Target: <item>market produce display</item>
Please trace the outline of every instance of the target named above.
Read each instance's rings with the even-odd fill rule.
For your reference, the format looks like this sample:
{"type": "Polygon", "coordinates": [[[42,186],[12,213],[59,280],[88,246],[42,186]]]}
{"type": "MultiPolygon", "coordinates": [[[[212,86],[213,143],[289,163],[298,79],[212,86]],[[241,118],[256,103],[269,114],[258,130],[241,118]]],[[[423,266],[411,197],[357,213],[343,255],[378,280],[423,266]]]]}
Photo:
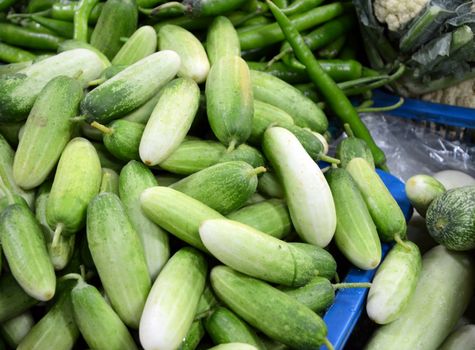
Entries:
{"type": "Polygon", "coordinates": [[[376,170],[389,171],[384,153],[372,137],[358,113],[388,111],[401,105],[373,107],[372,92],[376,88],[414,86],[418,69],[407,55],[408,51],[420,56],[448,36],[457,43],[449,57],[435,60],[418,84],[456,62],[472,63],[467,47],[472,17],[459,13],[467,2],[457,1],[458,8],[416,0],[412,6],[393,8],[383,1],[355,2],[312,0],[279,1],[237,0],[186,0],[180,2],[157,0],[82,0],[75,2],[0,0],[0,307],[0,349],[155,349],[333,349],[324,315],[342,289],[358,288],[367,291],[366,311],[376,330],[366,345],[366,349],[433,349],[471,343],[474,328],[453,329],[475,292],[475,181],[464,174],[463,184],[451,176],[416,175],[406,182],[406,193],[414,208],[426,219],[429,233],[439,245],[424,254],[408,239],[407,218],[376,170]],[[377,270],[373,283],[339,282],[349,269],[377,270]],[[369,41],[381,49],[385,31],[403,31],[400,49],[392,50],[388,41],[383,51],[371,56],[369,41]],[[435,28],[434,20],[458,27],[452,32],[435,28]],[[344,131],[346,135],[331,152],[328,143],[344,131]],[[374,10],[375,32],[363,18],[374,10]],[[439,34],[437,43],[426,44],[428,31],[439,34]],[[369,59],[362,53],[359,26],[369,59]],[[385,56],[393,51],[403,56],[385,56]]]}

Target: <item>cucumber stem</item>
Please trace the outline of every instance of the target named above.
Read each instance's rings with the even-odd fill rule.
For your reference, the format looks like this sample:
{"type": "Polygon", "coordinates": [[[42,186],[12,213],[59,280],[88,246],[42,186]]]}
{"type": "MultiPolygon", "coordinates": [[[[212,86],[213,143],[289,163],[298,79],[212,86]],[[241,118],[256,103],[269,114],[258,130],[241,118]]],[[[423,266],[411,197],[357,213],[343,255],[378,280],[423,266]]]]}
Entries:
{"type": "Polygon", "coordinates": [[[113,129],[106,126],[95,121],[90,124],[90,125],[105,134],[109,134],[108,135],[113,133],[113,129]]]}
{"type": "Polygon", "coordinates": [[[64,227],[64,224],[62,223],[58,223],[55,229],[52,242],[51,245],[52,249],[56,249],[58,245],[60,237],[64,227]]]}
{"type": "Polygon", "coordinates": [[[341,163],[339,159],[328,156],[322,153],[321,152],[318,156],[318,158],[319,160],[327,162],[331,164],[339,164],[341,163]]]}
{"type": "Polygon", "coordinates": [[[292,50],[291,48],[287,48],[287,49],[281,51],[276,55],[267,63],[266,67],[267,69],[271,68],[271,67],[274,63],[278,61],[291,52],[292,52],[292,50]]]}
{"type": "Polygon", "coordinates": [[[76,279],[78,281],[83,281],[83,279],[81,275],[77,273],[70,273],[60,277],[60,280],[65,280],[76,279]]]}
{"type": "Polygon", "coordinates": [[[354,137],[354,134],[349,124],[347,123],[345,123],[344,126],[345,133],[346,133],[348,137],[354,137]]]}
{"type": "Polygon", "coordinates": [[[85,267],[82,263],[79,267],[80,269],[80,274],[83,280],[86,280],[86,272],[85,267]]]}
{"type": "Polygon", "coordinates": [[[81,115],[79,116],[78,116],[70,118],[70,121],[73,122],[81,122],[86,120],[86,116],[85,115],[81,115]]]}
{"type": "Polygon", "coordinates": [[[259,167],[253,169],[252,173],[251,171],[251,176],[256,175],[256,176],[262,173],[264,173],[268,170],[263,166],[259,166],[259,167]]]}
{"type": "Polygon", "coordinates": [[[324,345],[326,346],[328,350],[334,350],[334,348],[330,341],[326,338],[324,338],[323,342],[323,346],[324,345]]]}
{"type": "Polygon", "coordinates": [[[119,40],[124,43],[128,41],[129,37],[120,37],[120,39],[119,40]]]}
{"type": "Polygon", "coordinates": [[[354,283],[338,283],[332,284],[333,288],[336,289],[341,289],[360,288],[369,288],[371,287],[371,283],[360,282],[356,282],[354,283]]]}
{"type": "Polygon", "coordinates": [[[395,235],[394,239],[396,243],[400,245],[406,250],[410,251],[411,249],[411,247],[404,242],[400,236],[399,232],[398,234],[395,235]]]}
{"type": "Polygon", "coordinates": [[[232,140],[231,140],[227,149],[226,152],[229,153],[233,151],[235,149],[237,141],[234,139],[232,140]]]}
{"type": "Polygon", "coordinates": [[[93,80],[89,82],[88,83],[88,87],[95,86],[99,85],[106,81],[106,79],[102,77],[103,78],[100,78],[93,80]]]}
{"type": "Polygon", "coordinates": [[[138,9],[143,13],[152,17],[157,15],[164,10],[168,9],[169,8],[173,8],[181,10],[182,10],[184,14],[188,9],[188,7],[178,2],[172,2],[174,1],[167,3],[163,4],[151,9],[146,9],[142,8],[138,9]]]}

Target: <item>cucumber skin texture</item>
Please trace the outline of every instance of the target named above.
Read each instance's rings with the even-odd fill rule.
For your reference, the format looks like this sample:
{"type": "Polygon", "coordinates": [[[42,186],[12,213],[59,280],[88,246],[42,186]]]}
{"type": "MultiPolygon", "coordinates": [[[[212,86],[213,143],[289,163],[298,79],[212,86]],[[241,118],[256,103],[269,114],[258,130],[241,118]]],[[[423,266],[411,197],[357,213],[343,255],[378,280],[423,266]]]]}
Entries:
{"type": "Polygon", "coordinates": [[[118,316],[95,287],[87,284],[81,281],[71,292],[71,297],[74,313],[74,319],[82,335],[92,350],[108,349],[113,350],[136,350],[137,347],[127,328],[118,316]]]}
{"type": "Polygon", "coordinates": [[[118,196],[119,194],[119,176],[114,170],[107,168],[102,168],[102,175],[100,188],[99,193],[102,193],[107,192],[112,193],[118,196]]]}
{"type": "Polygon", "coordinates": [[[438,350],[463,350],[470,349],[471,345],[473,349],[473,344],[475,344],[475,325],[466,325],[459,328],[448,336],[442,345],[438,350]]]}
{"type": "Polygon", "coordinates": [[[82,88],[77,80],[64,76],[58,76],[47,83],[38,96],[27,119],[21,139],[16,152],[13,167],[13,174],[16,183],[24,189],[32,189],[44,182],[55,166],[63,150],[73,133],[74,123],[69,119],[77,115],[78,107],[83,95],[82,88]]]}
{"type": "Polygon", "coordinates": [[[253,101],[253,94],[251,82],[251,78],[247,64],[244,60],[236,56],[225,56],[213,65],[207,78],[205,90],[208,119],[211,128],[217,139],[227,146],[233,143],[236,145],[243,143],[250,137],[252,128],[252,120],[254,112],[253,101]]]}
{"type": "Polygon", "coordinates": [[[426,216],[426,213],[429,206],[438,196],[443,194],[446,190],[443,184],[433,177],[432,176],[420,174],[413,176],[406,181],[405,190],[408,197],[411,203],[420,215],[424,217],[426,216]]]}
{"type": "Polygon", "coordinates": [[[298,89],[278,78],[266,73],[252,70],[250,70],[254,98],[261,101],[275,106],[286,112],[293,118],[296,125],[303,128],[307,128],[320,133],[324,133],[328,127],[328,121],[322,110],[311,100],[302,94],[298,89]]]}
{"type": "Polygon", "coordinates": [[[114,65],[130,65],[154,53],[157,48],[157,36],[153,27],[145,25],[139,28],[133,33],[117,53],[114,57],[111,63],[114,65]]]}
{"type": "Polygon", "coordinates": [[[146,189],[157,185],[157,181],[151,171],[146,166],[136,161],[132,161],[122,168],[119,178],[119,194],[131,223],[134,228],[139,235],[144,251],[150,277],[152,281],[154,280],[170,256],[170,251],[168,234],[146,216],[141,207],[140,198],[141,193],[146,189]]]}
{"type": "Polygon", "coordinates": [[[193,198],[201,202],[224,215],[227,214],[240,207],[247,201],[256,190],[257,186],[257,175],[253,173],[254,169],[247,163],[240,161],[231,161],[233,162],[220,163],[202,170],[183,179],[171,185],[170,187],[184,193],[193,198]]]}
{"type": "Polygon", "coordinates": [[[159,89],[163,86],[175,76],[180,66],[180,59],[178,55],[171,51],[162,51],[151,55],[143,59],[128,67],[87,94],[81,103],[81,113],[85,115],[88,122],[97,121],[104,124],[121,117],[141,106],[159,92],[159,89]],[[150,75],[155,78],[150,80],[150,75]]]}
{"type": "Polygon", "coordinates": [[[155,281],[146,303],[141,320],[139,330],[140,342],[145,349],[157,349],[170,350],[178,348],[191,326],[193,321],[200,297],[204,290],[207,273],[207,263],[203,255],[194,248],[186,247],[181,249],[171,257],[155,281]]]}
{"type": "Polygon", "coordinates": [[[2,243],[2,250],[8,262],[10,270],[17,281],[28,294],[37,300],[44,301],[50,300],[54,295],[56,287],[56,278],[53,266],[49,258],[44,239],[42,230],[33,214],[26,205],[19,204],[13,204],[6,208],[0,216],[0,239],[2,243]]]}
{"type": "Polygon", "coordinates": [[[424,350],[435,349],[441,344],[460,318],[467,306],[473,293],[475,285],[475,267],[473,259],[468,253],[452,252],[439,245],[426,252],[423,257],[421,274],[415,291],[407,306],[397,320],[387,325],[380,327],[366,346],[367,350],[379,349],[392,350],[424,350]]]}
{"type": "Polygon", "coordinates": [[[259,177],[258,184],[257,188],[259,192],[268,197],[275,198],[285,198],[284,190],[278,179],[274,173],[270,172],[266,172],[259,177]]]}
{"type": "Polygon", "coordinates": [[[333,168],[326,173],[326,178],[330,187],[334,201],[337,215],[337,224],[335,234],[335,241],[338,248],[349,261],[359,268],[365,270],[375,269],[380,263],[382,256],[381,245],[377,230],[362,196],[356,184],[350,174],[344,168],[333,168]]]}
{"type": "Polygon", "coordinates": [[[160,186],[145,189],[140,196],[141,206],[146,216],[155,223],[181,240],[205,252],[208,252],[201,240],[199,234],[199,227],[203,221],[209,219],[224,218],[220,213],[214,210],[197,200],[185,194],[171,188],[160,186]]]}
{"type": "Polygon", "coordinates": [[[405,217],[396,201],[375,171],[372,169],[370,164],[363,158],[354,158],[348,164],[346,169],[355,181],[364,199],[382,241],[389,242],[398,234],[403,240],[406,236],[407,227],[405,217]]]}
{"type": "Polygon", "coordinates": [[[393,247],[377,271],[368,294],[366,308],[368,316],[375,322],[379,324],[387,324],[396,320],[407,305],[416,287],[421,269],[421,255],[418,246],[410,241],[404,243],[411,248],[409,249],[398,244],[393,247]]]}
{"type": "Polygon", "coordinates": [[[87,236],[88,246],[105,291],[114,309],[125,324],[132,328],[137,329],[146,299],[151,287],[151,280],[148,273],[144,250],[139,237],[129,220],[124,207],[117,195],[110,193],[101,193],[94,198],[89,205],[87,215],[87,236]]]}
{"type": "Polygon", "coordinates": [[[39,301],[27,294],[10,273],[3,272],[0,278],[0,287],[2,291],[0,294],[0,322],[4,322],[23,313],[39,302],[39,301]]]}
{"type": "Polygon", "coordinates": [[[139,147],[141,138],[145,127],[141,124],[120,119],[112,122],[109,126],[113,132],[104,134],[103,139],[104,144],[110,153],[119,159],[124,161],[135,160],[139,160],[139,147]]]}
{"type": "Polygon", "coordinates": [[[92,33],[90,40],[91,45],[93,46],[103,53],[111,60],[115,56],[122,46],[123,44],[120,37],[130,37],[137,28],[138,14],[138,10],[135,0],[107,0],[104,6],[92,33]]]}
{"type": "Polygon", "coordinates": [[[340,166],[345,169],[349,162],[354,158],[363,158],[369,163],[373,170],[375,169],[374,159],[370,149],[365,141],[361,139],[354,137],[349,137],[342,140],[338,145],[336,151],[336,158],[340,159],[340,166]]]}
{"type": "Polygon", "coordinates": [[[452,250],[461,251],[470,250],[475,248],[475,186],[467,186],[450,190],[435,199],[429,206],[426,217],[426,222],[428,230],[434,240],[452,250]]]}
{"type": "Polygon", "coordinates": [[[58,53],[71,50],[80,48],[87,49],[94,52],[98,56],[102,63],[103,63],[104,67],[101,73],[105,71],[107,68],[111,67],[111,63],[109,59],[99,50],[90,44],[82,41],[71,39],[70,40],[66,40],[60,43],[60,44],[58,48],[58,53]]]}
{"type": "Polygon", "coordinates": [[[160,95],[160,90],[156,95],[151,98],[141,106],[121,118],[123,120],[127,120],[127,121],[139,123],[145,125],[150,117],[159,99],[160,95]]]}
{"type": "Polygon", "coordinates": [[[211,64],[213,64],[221,58],[225,56],[240,56],[241,52],[239,38],[235,28],[230,20],[224,16],[217,16],[209,26],[206,41],[206,50],[211,64]]]}
{"type": "Polygon", "coordinates": [[[330,281],[323,277],[317,276],[305,285],[294,289],[284,288],[282,291],[315,312],[319,314],[326,310],[334,301],[335,291],[330,281]]]}
{"type": "Polygon", "coordinates": [[[308,350],[317,348],[322,344],[327,332],[326,326],[322,319],[312,311],[281,291],[260,280],[248,277],[225,266],[217,266],[212,269],[210,278],[213,289],[219,298],[234,312],[252,326],[272,338],[293,348],[308,350]]]}
{"type": "Polygon", "coordinates": [[[337,265],[335,260],[331,254],[326,250],[317,246],[311,244],[296,242],[289,242],[289,244],[295,248],[304,252],[312,257],[314,262],[315,268],[319,271],[318,275],[331,280],[335,277],[337,265]]]}
{"type": "Polygon", "coordinates": [[[265,131],[271,124],[276,123],[280,126],[294,125],[295,124],[293,119],[288,113],[277,107],[271,104],[263,102],[257,99],[254,99],[254,112],[252,124],[252,128],[251,135],[249,139],[250,142],[259,146],[265,131]]]}
{"type": "Polygon", "coordinates": [[[52,229],[56,228],[57,224],[64,224],[62,234],[67,235],[71,235],[78,231],[85,223],[86,210],[89,203],[99,190],[102,177],[102,171],[100,162],[96,151],[90,142],[85,139],[79,137],[70,141],[64,150],[59,161],[46,209],[47,222],[52,229]]]}
{"type": "Polygon", "coordinates": [[[3,75],[0,79],[0,122],[12,122],[25,120],[36,98],[44,86],[52,79],[58,76],[63,75],[74,77],[81,69],[82,73],[78,80],[82,87],[86,87],[88,82],[98,78],[105,67],[98,55],[91,51],[86,49],[77,49],[66,51],[40,61],[12,75],[3,75]]]}

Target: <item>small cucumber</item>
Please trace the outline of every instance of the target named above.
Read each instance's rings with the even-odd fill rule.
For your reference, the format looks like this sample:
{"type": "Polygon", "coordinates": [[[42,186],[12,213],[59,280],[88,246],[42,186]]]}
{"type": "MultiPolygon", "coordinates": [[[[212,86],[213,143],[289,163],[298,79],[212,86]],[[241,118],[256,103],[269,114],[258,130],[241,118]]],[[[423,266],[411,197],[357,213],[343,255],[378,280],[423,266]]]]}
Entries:
{"type": "Polygon", "coordinates": [[[285,288],[281,290],[291,297],[315,312],[319,314],[323,312],[334,302],[335,290],[330,281],[326,278],[318,276],[313,278],[310,282],[300,287],[292,289],[290,288],[285,288]]]}
{"type": "Polygon", "coordinates": [[[426,213],[429,206],[436,198],[446,192],[444,185],[432,176],[420,174],[413,176],[407,180],[405,186],[406,194],[409,199],[411,203],[420,215],[424,217],[426,216],[426,213]]]}
{"type": "Polygon", "coordinates": [[[197,320],[192,323],[189,329],[181,344],[178,348],[178,350],[195,350],[198,346],[205,334],[205,330],[203,324],[201,320],[197,320]]]}
{"type": "Polygon", "coordinates": [[[206,50],[211,64],[213,64],[221,58],[225,56],[240,56],[240,44],[238,35],[231,21],[226,16],[217,16],[210,25],[208,30],[206,42],[206,50]]]}
{"type": "Polygon", "coordinates": [[[327,246],[333,237],[336,227],[336,212],[330,189],[320,169],[310,157],[298,140],[290,131],[279,127],[271,127],[264,133],[263,146],[264,153],[276,172],[285,190],[286,198],[293,224],[297,232],[304,241],[323,247],[327,246]]]}
{"type": "Polygon", "coordinates": [[[232,161],[243,161],[255,168],[262,167],[265,165],[265,160],[261,152],[255,148],[245,144],[242,144],[230,152],[227,152],[220,158],[219,163],[222,163],[232,161]]]}
{"type": "Polygon", "coordinates": [[[157,36],[153,27],[145,25],[139,28],[132,34],[111,61],[112,64],[117,66],[124,65],[128,66],[154,53],[157,48],[157,36]]]}
{"type": "MultiPolygon", "coordinates": [[[[320,138],[316,136],[313,132],[308,129],[305,129],[295,125],[287,125],[282,127],[293,133],[298,140],[312,159],[316,161],[320,160],[324,154],[325,147],[323,143],[321,142],[320,138]]],[[[280,126],[278,123],[276,126],[280,126]]]]}
{"type": "Polygon", "coordinates": [[[195,199],[185,194],[173,189],[166,187],[158,186],[144,190],[140,196],[141,206],[146,216],[155,223],[181,240],[203,251],[208,252],[200,239],[199,232],[199,227],[204,220],[211,219],[224,218],[221,214],[195,199]]]}
{"type": "Polygon", "coordinates": [[[2,276],[0,278],[0,288],[2,292],[0,294],[0,322],[2,323],[19,315],[38,303],[38,301],[27,294],[11,274],[3,272],[2,276]]]}
{"type": "Polygon", "coordinates": [[[210,68],[209,61],[204,48],[200,41],[189,31],[177,25],[167,24],[160,28],[158,32],[158,42],[159,50],[170,50],[174,51],[180,56],[181,64],[178,74],[179,76],[191,79],[198,83],[202,83],[206,81],[210,68]]]}
{"type": "Polygon", "coordinates": [[[374,170],[375,168],[374,159],[370,149],[366,142],[362,139],[356,138],[346,124],[345,127],[348,137],[341,140],[337,146],[336,153],[336,158],[340,159],[340,163],[341,167],[346,168],[349,162],[354,158],[362,158],[366,160],[374,170]]]}
{"type": "Polygon", "coordinates": [[[472,350],[475,343],[475,325],[471,324],[460,327],[449,335],[444,342],[440,348],[439,346],[439,350],[472,350]]]}
{"type": "Polygon", "coordinates": [[[331,254],[326,250],[317,246],[311,244],[296,242],[290,242],[289,244],[295,248],[307,254],[312,257],[315,266],[319,273],[317,274],[321,277],[324,277],[330,280],[335,277],[337,265],[335,260],[331,254]]]}
{"type": "Polygon", "coordinates": [[[193,322],[197,306],[204,289],[207,272],[207,263],[202,254],[193,248],[186,247],[181,249],[171,257],[155,281],[148,297],[140,322],[139,334],[141,345],[146,349],[175,349],[179,347],[183,339],[187,334],[193,322]]]}
{"type": "Polygon", "coordinates": [[[35,323],[32,315],[30,311],[27,311],[7,321],[0,324],[0,332],[3,338],[11,348],[17,349],[18,345],[22,340],[31,330],[35,323]]]}
{"type": "Polygon", "coordinates": [[[131,112],[127,114],[120,119],[145,125],[150,117],[159,99],[160,95],[160,90],[156,95],[151,98],[141,106],[131,112]]]}
{"type": "Polygon", "coordinates": [[[119,180],[119,189],[120,197],[125,207],[128,216],[132,225],[140,237],[144,251],[150,277],[154,280],[170,256],[170,252],[168,234],[148,218],[142,210],[140,200],[140,196],[143,191],[150,187],[157,186],[157,182],[151,171],[144,165],[136,161],[131,161],[121,169],[119,180]]]}
{"type": "Polygon", "coordinates": [[[117,195],[110,193],[101,193],[94,198],[88,206],[87,217],[87,236],[88,246],[103,286],[108,297],[114,309],[125,324],[134,329],[138,328],[140,319],[146,299],[151,287],[151,282],[148,272],[144,250],[138,234],[134,229],[128,217],[124,207],[117,195]]]}
{"type": "Polygon", "coordinates": [[[255,144],[261,144],[264,133],[269,126],[273,124],[285,127],[285,126],[294,124],[294,121],[290,115],[286,112],[281,109],[274,106],[270,104],[254,99],[254,113],[252,123],[252,128],[251,135],[249,141],[255,144]]]}
{"type": "Polygon", "coordinates": [[[24,189],[32,189],[43,183],[55,166],[64,148],[72,136],[74,123],[71,119],[77,115],[79,104],[83,96],[82,88],[76,80],[65,76],[58,76],[47,83],[38,96],[27,119],[23,133],[16,152],[13,167],[13,174],[16,183],[24,189]]]}
{"type": "Polygon", "coordinates": [[[208,118],[211,129],[218,139],[226,146],[231,146],[231,149],[246,141],[251,134],[254,109],[253,104],[253,96],[249,69],[245,61],[239,57],[235,56],[226,56],[221,58],[212,66],[207,80],[205,89],[208,118]]]}
{"type": "Polygon", "coordinates": [[[359,189],[368,208],[381,240],[386,241],[400,240],[406,238],[406,221],[403,213],[399,206],[381,179],[368,162],[362,158],[353,158],[348,164],[346,169],[355,181],[359,189]]]}
{"type": "Polygon", "coordinates": [[[107,168],[102,168],[102,174],[101,183],[99,191],[99,193],[109,192],[114,194],[119,195],[119,176],[114,170],[107,168]]]}
{"type": "Polygon", "coordinates": [[[258,184],[257,188],[259,192],[268,197],[275,198],[284,198],[285,194],[284,195],[284,190],[278,179],[274,173],[270,172],[266,172],[259,177],[258,184]]]}
{"type": "Polygon", "coordinates": [[[159,100],[150,117],[146,125],[140,142],[139,151],[140,157],[144,163],[150,166],[159,164],[170,156],[178,147],[184,139],[190,128],[199,106],[200,91],[198,85],[192,80],[188,78],[179,78],[172,81],[165,86],[162,91],[159,100]]]}

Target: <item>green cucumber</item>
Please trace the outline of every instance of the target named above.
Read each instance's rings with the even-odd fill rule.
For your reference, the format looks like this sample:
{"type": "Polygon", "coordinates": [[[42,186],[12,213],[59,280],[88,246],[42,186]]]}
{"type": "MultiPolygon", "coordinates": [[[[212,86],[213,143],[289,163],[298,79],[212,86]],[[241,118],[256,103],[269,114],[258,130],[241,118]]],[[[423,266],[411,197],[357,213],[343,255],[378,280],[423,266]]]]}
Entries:
{"type": "MultiPolygon", "coordinates": [[[[321,142],[320,138],[315,135],[311,130],[302,128],[298,126],[290,124],[282,127],[290,131],[297,138],[308,154],[313,160],[317,161],[321,159],[324,154],[325,148],[324,144],[321,142]]],[[[276,126],[282,126],[277,123],[276,126]]]]}
{"type": "Polygon", "coordinates": [[[371,286],[367,299],[366,310],[369,317],[375,322],[379,324],[387,324],[396,320],[407,305],[415,290],[421,269],[421,255],[418,246],[410,241],[406,241],[404,247],[397,244],[390,251],[378,269],[371,286]]]}
{"type": "Polygon", "coordinates": [[[289,244],[295,248],[304,252],[312,257],[315,266],[319,273],[317,274],[321,277],[324,277],[330,280],[335,277],[337,265],[335,260],[331,254],[326,250],[317,246],[311,244],[296,242],[290,242],[289,244]]]}
{"type": "Polygon", "coordinates": [[[219,298],[234,312],[252,326],[271,338],[297,349],[314,349],[327,342],[326,338],[327,332],[326,325],[318,315],[288,295],[264,282],[254,278],[246,276],[225,266],[217,266],[212,269],[210,278],[213,289],[219,298]]]}
{"type": "Polygon", "coordinates": [[[203,203],[222,214],[227,214],[242,206],[251,196],[256,191],[257,185],[257,175],[266,169],[261,167],[255,169],[247,163],[240,161],[231,161],[214,165],[189,176],[171,185],[170,187],[184,193],[193,198],[203,203]]]}
{"type": "Polygon", "coordinates": [[[259,192],[268,197],[273,198],[284,198],[285,194],[284,195],[284,190],[278,179],[274,173],[270,172],[266,172],[259,177],[258,184],[257,188],[259,192]]]}
{"type": "Polygon", "coordinates": [[[111,154],[110,153],[102,143],[95,142],[91,142],[96,151],[99,158],[100,162],[102,168],[109,168],[119,173],[121,169],[124,165],[126,163],[118,159],[111,154]]]}
{"type": "Polygon", "coordinates": [[[2,75],[0,78],[0,121],[5,122],[21,121],[26,119],[38,95],[45,85],[52,79],[63,74],[69,77],[77,77],[82,87],[86,87],[89,81],[97,79],[102,71],[105,67],[99,56],[92,51],[85,49],[75,49],[67,51],[58,54],[40,61],[12,75],[2,75]]]}
{"type": "Polygon", "coordinates": [[[13,174],[16,183],[24,189],[32,189],[43,183],[55,166],[64,148],[70,139],[75,125],[71,118],[76,116],[83,93],[81,86],[76,80],[65,76],[58,76],[47,83],[38,96],[27,119],[23,133],[16,152],[13,167],[13,174]]]}
{"type": "Polygon", "coordinates": [[[422,261],[422,269],[415,291],[408,304],[397,320],[381,327],[375,332],[365,349],[369,350],[378,349],[390,350],[395,349],[399,350],[432,349],[438,348],[453,328],[465,310],[473,294],[475,285],[475,262],[469,253],[452,252],[441,246],[436,246],[424,254],[422,261]]]}
{"type": "Polygon", "coordinates": [[[232,149],[247,140],[251,134],[252,126],[252,119],[254,111],[253,102],[253,95],[249,70],[245,61],[237,56],[226,56],[221,58],[212,66],[207,80],[205,89],[208,120],[212,131],[221,142],[232,149]]]}
{"type": "Polygon", "coordinates": [[[157,37],[154,28],[150,26],[142,26],[135,31],[127,40],[111,61],[112,64],[116,66],[125,65],[130,65],[154,53],[157,48],[157,37]]]}
{"type": "Polygon", "coordinates": [[[145,125],[150,117],[159,99],[160,95],[160,90],[156,95],[151,98],[141,106],[131,112],[127,114],[120,119],[145,125]]]}
{"type": "Polygon", "coordinates": [[[99,193],[108,192],[118,195],[119,195],[119,176],[114,170],[107,168],[102,168],[102,174],[101,183],[99,191],[99,193]]]}
{"type": "MultiPolygon", "coordinates": [[[[85,139],[77,137],[70,141],[64,150],[59,161],[55,175],[51,191],[48,199],[46,211],[47,221],[50,227],[55,230],[56,240],[62,235],[72,235],[82,228],[85,222],[86,216],[86,210],[90,201],[99,191],[102,174],[100,161],[96,151],[90,142],[85,139]]],[[[53,239],[53,247],[57,241],[53,239]]]]}
{"type": "Polygon", "coordinates": [[[179,26],[170,24],[165,24],[158,32],[158,42],[159,50],[170,50],[174,51],[180,56],[181,64],[178,74],[179,76],[191,79],[198,83],[202,83],[206,81],[210,68],[209,61],[204,48],[200,41],[189,31],[179,26]]]}
{"type": "Polygon", "coordinates": [[[219,163],[227,162],[232,161],[243,161],[255,168],[261,167],[265,165],[265,160],[263,156],[260,151],[255,148],[245,144],[242,144],[230,152],[227,152],[220,158],[219,163]]]}
{"type": "Polygon", "coordinates": [[[139,151],[140,157],[144,163],[150,166],[159,164],[170,156],[178,147],[184,139],[190,128],[199,106],[200,92],[198,85],[194,80],[187,78],[179,78],[170,82],[162,89],[160,98],[149,119],[146,125],[140,142],[139,151]]]}
{"type": "Polygon", "coordinates": [[[140,200],[140,196],[143,191],[150,187],[157,186],[157,182],[151,171],[144,165],[136,161],[131,161],[121,169],[119,180],[119,189],[120,197],[125,207],[127,214],[132,225],[140,237],[144,251],[150,277],[154,280],[170,256],[170,252],[168,234],[148,218],[142,210],[140,200]]]}
{"type": "Polygon", "coordinates": [[[442,345],[438,350],[466,350],[471,348],[471,346],[473,350],[473,344],[475,344],[475,325],[471,324],[460,327],[447,337],[442,345]]]}
{"type": "Polygon", "coordinates": [[[4,272],[0,277],[0,288],[2,292],[0,294],[0,322],[4,322],[19,315],[38,303],[38,301],[26,293],[11,274],[4,272]]]}
{"type": "Polygon", "coordinates": [[[100,123],[104,124],[121,117],[141,106],[155,95],[160,89],[163,86],[175,76],[180,65],[180,57],[174,52],[167,50],[152,54],[128,67],[87,94],[81,104],[81,113],[84,114],[88,122],[96,121],[100,123]],[[152,75],[155,79],[149,79],[152,75]]]}
{"type": "Polygon", "coordinates": [[[348,125],[346,123],[345,128],[348,137],[339,142],[336,149],[336,158],[340,159],[340,163],[341,167],[346,168],[349,162],[354,158],[362,158],[366,160],[374,170],[375,168],[374,159],[370,149],[365,141],[354,136],[348,125]]]}
{"type": "Polygon", "coordinates": [[[444,185],[432,176],[420,174],[413,176],[406,181],[405,190],[407,196],[411,203],[417,211],[422,217],[425,217],[428,208],[431,203],[439,196],[446,192],[444,185]]]}
{"type": "Polygon", "coordinates": [[[181,344],[178,348],[178,350],[195,350],[204,336],[205,334],[205,330],[203,324],[201,320],[197,320],[192,323],[192,324],[189,329],[181,344]]]}
{"type": "Polygon", "coordinates": [[[475,248],[475,186],[467,186],[453,189],[446,192],[436,198],[430,205],[427,211],[426,220],[426,224],[429,232],[434,240],[452,250],[463,251],[475,248]]]}
{"type": "Polygon", "coordinates": [[[210,25],[207,33],[206,44],[206,49],[211,65],[218,61],[221,58],[225,56],[240,56],[240,44],[238,35],[231,21],[226,16],[217,16],[210,25]]]}
{"type": "Polygon", "coordinates": [[[88,206],[87,217],[87,236],[88,246],[103,286],[108,297],[114,309],[127,326],[138,329],[140,319],[146,299],[151,287],[151,281],[149,276],[143,247],[138,234],[133,227],[128,217],[125,209],[118,196],[112,193],[101,193],[94,198],[88,206]]]}
{"type": "Polygon", "coordinates": [[[207,263],[202,254],[193,248],[186,247],[181,249],[171,257],[155,281],[148,297],[140,322],[139,335],[142,346],[147,349],[174,349],[178,348],[191,327],[199,301],[204,289],[207,272],[207,263]]]}
{"type": "Polygon", "coordinates": [[[227,215],[228,219],[240,222],[276,238],[281,239],[290,233],[292,228],[292,224],[287,206],[284,201],[277,199],[270,199],[250,205],[244,207],[227,215]]]}
{"type": "Polygon", "coordinates": [[[252,345],[244,343],[234,342],[232,343],[221,344],[208,349],[211,350],[258,350],[258,348],[252,345]]]}
{"type": "Polygon", "coordinates": [[[357,267],[364,270],[368,270],[376,268],[380,263],[382,256],[381,245],[375,224],[372,219],[365,202],[355,182],[349,173],[344,168],[333,168],[326,173],[326,178],[330,187],[334,201],[337,215],[337,224],[335,234],[335,242],[338,248],[349,261],[357,267]]]}
{"type": "Polygon", "coordinates": [[[381,179],[371,166],[369,162],[362,158],[353,158],[348,164],[346,169],[355,181],[359,189],[368,208],[381,240],[386,241],[400,240],[405,238],[407,229],[405,217],[399,206],[381,179]]]}
{"type": "Polygon", "coordinates": [[[335,294],[335,290],[330,281],[324,277],[317,276],[303,286],[296,288],[286,288],[282,289],[283,292],[315,312],[319,314],[323,312],[334,302],[335,294]]]}
{"type": "Polygon", "coordinates": [[[123,45],[121,38],[131,36],[137,27],[138,13],[136,2],[133,0],[107,0],[102,10],[95,27],[91,35],[90,41],[91,45],[95,47],[106,55],[110,60],[114,57],[123,45]]]}
{"type": "Polygon", "coordinates": [[[199,232],[199,228],[202,222],[207,219],[224,218],[221,214],[195,199],[185,194],[173,189],[166,187],[159,186],[150,188],[142,192],[140,199],[142,208],[146,216],[155,223],[181,240],[203,251],[208,252],[200,239],[199,232]]]}
{"type": "Polygon", "coordinates": [[[304,128],[308,128],[319,133],[324,133],[328,127],[328,121],[325,115],[315,103],[304,95],[296,88],[280,79],[269,74],[262,72],[251,70],[252,88],[255,99],[272,105],[288,113],[293,119],[296,125],[304,128]]]}
{"type": "Polygon", "coordinates": [[[288,125],[293,125],[294,121],[290,115],[286,112],[281,109],[269,104],[256,99],[254,101],[254,112],[252,124],[252,128],[251,135],[249,141],[255,144],[260,144],[265,131],[271,124],[275,124],[284,127],[288,125]]]}
{"type": "Polygon", "coordinates": [[[263,141],[263,147],[264,153],[276,172],[285,190],[286,198],[293,224],[297,232],[304,241],[323,247],[327,246],[333,237],[336,227],[336,216],[335,207],[330,189],[320,169],[308,154],[295,136],[289,131],[280,127],[271,127],[266,130],[263,141]]]}
{"type": "Polygon", "coordinates": [[[2,336],[9,346],[16,349],[22,340],[30,331],[34,325],[34,320],[31,312],[27,311],[7,321],[0,324],[0,332],[2,336]]]}

